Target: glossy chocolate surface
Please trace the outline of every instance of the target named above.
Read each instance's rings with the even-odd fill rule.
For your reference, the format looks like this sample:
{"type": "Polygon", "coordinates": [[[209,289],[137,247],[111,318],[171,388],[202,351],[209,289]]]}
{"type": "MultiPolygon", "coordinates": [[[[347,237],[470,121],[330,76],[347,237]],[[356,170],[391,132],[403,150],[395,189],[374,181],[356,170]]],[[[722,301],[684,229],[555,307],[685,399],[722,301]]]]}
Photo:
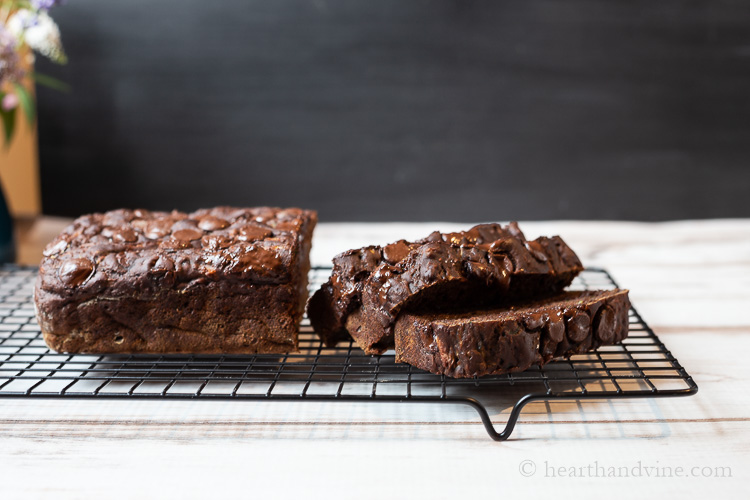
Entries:
{"type": "Polygon", "coordinates": [[[45,290],[63,293],[84,289],[99,289],[107,283],[114,284],[126,276],[134,280],[129,286],[149,286],[149,282],[165,282],[171,285],[187,284],[194,280],[247,280],[254,283],[268,284],[289,282],[299,248],[298,233],[309,216],[305,210],[295,209],[217,207],[191,213],[173,212],[153,212],[145,210],[119,210],[80,217],[45,248],[41,269],[42,286],[45,290]]]}

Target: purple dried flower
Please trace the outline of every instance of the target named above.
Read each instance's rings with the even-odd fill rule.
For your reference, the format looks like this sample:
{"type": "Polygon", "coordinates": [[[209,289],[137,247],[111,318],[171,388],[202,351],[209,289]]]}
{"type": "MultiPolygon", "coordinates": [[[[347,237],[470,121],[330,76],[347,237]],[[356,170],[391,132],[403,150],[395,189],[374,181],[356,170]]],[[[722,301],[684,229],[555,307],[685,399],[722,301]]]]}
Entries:
{"type": "Polygon", "coordinates": [[[48,10],[56,6],[64,4],[64,0],[31,0],[32,7],[38,10],[48,10]]]}
{"type": "Polygon", "coordinates": [[[0,24],[0,85],[7,82],[15,83],[21,81],[24,77],[26,72],[21,65],[20,58],[16,50],[17,46],[16,38],[0,24]]]}

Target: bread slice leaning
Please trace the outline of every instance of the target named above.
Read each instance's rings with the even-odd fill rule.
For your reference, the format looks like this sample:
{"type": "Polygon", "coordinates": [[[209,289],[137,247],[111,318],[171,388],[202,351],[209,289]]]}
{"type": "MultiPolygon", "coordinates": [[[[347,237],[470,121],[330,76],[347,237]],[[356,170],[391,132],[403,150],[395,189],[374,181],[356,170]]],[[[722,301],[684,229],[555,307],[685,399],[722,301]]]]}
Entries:
{"type": "Polygon", "coordinates": [[[447,314],[425,313],[402,313],[396,321],[394,335],[397,362],[404,362],[432,373],[458,378],[500,374],[523,371],[534,365],[543,365],[556,358],[585,352],[603,345],[612,345],[621,341],[628,336],[628,313],[630,306],[627,290],[568,291],[552,297],[507,307],[447,314]]]}

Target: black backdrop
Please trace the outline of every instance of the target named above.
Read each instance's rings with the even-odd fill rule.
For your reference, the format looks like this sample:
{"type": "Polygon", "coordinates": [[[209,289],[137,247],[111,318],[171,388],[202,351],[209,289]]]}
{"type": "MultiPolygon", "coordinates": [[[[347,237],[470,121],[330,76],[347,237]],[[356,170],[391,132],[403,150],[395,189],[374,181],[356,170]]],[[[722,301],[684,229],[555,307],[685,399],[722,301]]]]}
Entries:
{"type": "Polygon", "coordinates": [[[319,209],[322,220],[482,220],[562,218],[659,220],[750,215],[750,1],[560,0],[475,1],[333,0],[131,0],[125,1],[73,0],[51,12],[60,25],[70,62],[64,69],[41,63],[38,68],[73,85],[68,95],[39,88],[39,128],[44,212],[71,215],[123,206],[190,209],[217,204],[250,205],[293,205],[319,209]]]}

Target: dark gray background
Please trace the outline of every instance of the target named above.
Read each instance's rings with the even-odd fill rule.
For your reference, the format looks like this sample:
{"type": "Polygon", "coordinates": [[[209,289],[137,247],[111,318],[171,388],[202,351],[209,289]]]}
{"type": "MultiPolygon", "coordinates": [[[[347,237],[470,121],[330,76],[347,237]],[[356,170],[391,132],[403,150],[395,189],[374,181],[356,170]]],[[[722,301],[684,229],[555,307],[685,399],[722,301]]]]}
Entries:
{"type": "Polygon", "coordinates": [[[323,221],[346,220],[664,219],[750,216],[750,1],[567,0],[563,1],[249,0],[131,0],[125,1],[73,0],[51,12],[59,23],[70,62],[64,69],[41,63],[38,68],[72,84],[70,94],[39,89],[39,128],[44,212],[69,215],[124,206],[158,209],[190,209],[213,205],[293,205],[318,209],[323,221]]]}

